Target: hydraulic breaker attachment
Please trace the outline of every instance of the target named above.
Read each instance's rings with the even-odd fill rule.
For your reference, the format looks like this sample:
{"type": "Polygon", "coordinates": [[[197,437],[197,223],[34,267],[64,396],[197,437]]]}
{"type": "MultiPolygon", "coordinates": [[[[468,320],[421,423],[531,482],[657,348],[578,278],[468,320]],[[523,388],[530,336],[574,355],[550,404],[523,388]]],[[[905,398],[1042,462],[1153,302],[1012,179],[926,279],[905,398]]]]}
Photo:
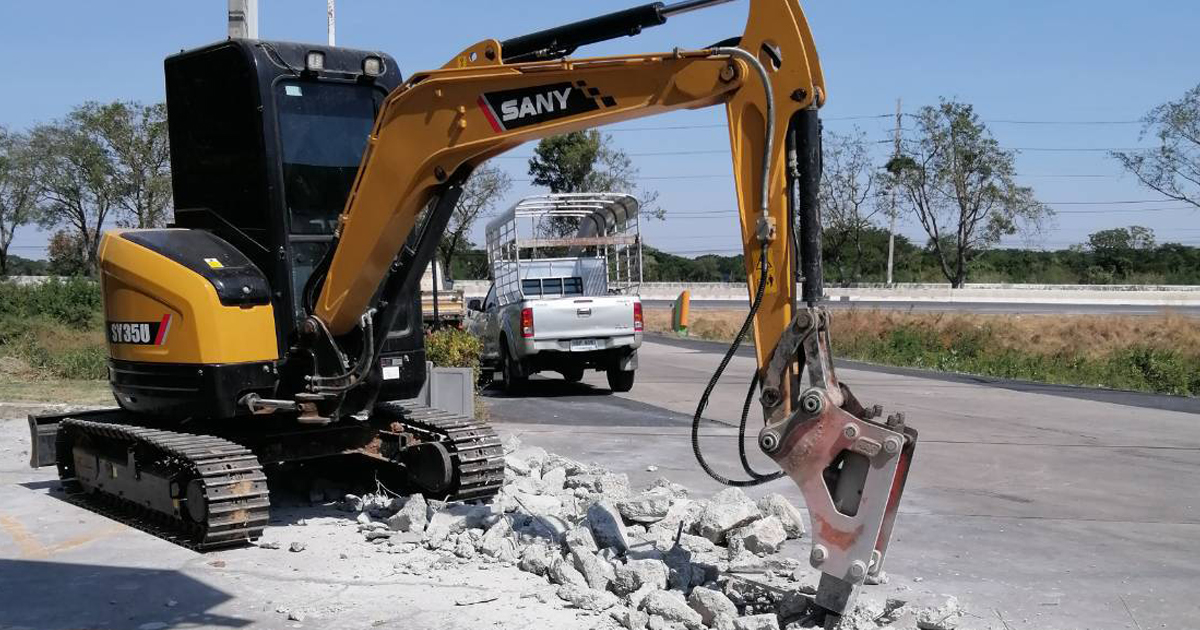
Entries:
{"type": "Polygon", "coordinates": [[[799,310],[776,348],[763,382],[762,399],[767,415],[767,425],[759,432],[758,445],[799,485],[809,510],[812,536],[810,564],[823,572],[815,603],[840,615],[854,602],[854,589],[881,570],[918,433],[904,424],[903,414],[891,415],[884,423],[874,419],[882,413],[880,407],[864,408],[845,385],[838,382],[829,351],[828,312],[822,307],[799,310]],[[801,386],[799,377],[791,377],[789,367],[799,358],[808,376],[808,387],[800,392],[798,405],[788,412],[779,392],[801,386]]]}
{"type": "Polygon", "coordinates": [[[812,537],[810,564],[823,572],[815,603],[827,610],[841,615],[853,604],[856,587],[881,571],[917,437],[916,431],[905,426],[903,414],[895,414],[880,422],[882,407],[864,408],[845,385],[838,381],[832,361],[828,311],[820,305],[823,295],[820,210],[817,193],[821,169],[820,124],[814,108],[796,113],[789,140],[789,162],[792,172],[792,203],[799,261],[801,300],[761,372],[765,427],[759,432],[758,445],[799,486],[809,509],[812,537]]]}

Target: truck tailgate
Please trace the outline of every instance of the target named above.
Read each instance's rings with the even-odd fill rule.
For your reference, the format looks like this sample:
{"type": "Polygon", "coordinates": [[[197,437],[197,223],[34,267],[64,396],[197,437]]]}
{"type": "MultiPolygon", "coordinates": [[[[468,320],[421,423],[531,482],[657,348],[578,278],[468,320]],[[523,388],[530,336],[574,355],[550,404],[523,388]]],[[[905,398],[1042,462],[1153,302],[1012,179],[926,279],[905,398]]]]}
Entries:
{"type": "Polygon", "coordinates": [[[634,334],[634,305],[639,298],[631,296],[596,296],[592,297],[572,297],[549,300],[534,300],[526,303],[533,309],[534,339],[555,339],[600,338],[634,334]]]}

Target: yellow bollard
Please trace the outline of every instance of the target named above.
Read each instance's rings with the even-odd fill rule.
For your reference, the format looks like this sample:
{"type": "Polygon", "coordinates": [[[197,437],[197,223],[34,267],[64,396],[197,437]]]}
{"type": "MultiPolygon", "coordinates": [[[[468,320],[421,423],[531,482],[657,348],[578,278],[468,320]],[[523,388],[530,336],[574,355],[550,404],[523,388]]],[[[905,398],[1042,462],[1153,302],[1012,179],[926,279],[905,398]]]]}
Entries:
{"type": "Polygon", "coordinates": [[[690,294],[689,290],[683,290],[672,305],[672,328],[675,333],[686,336],[689,318],[690,294]]]}

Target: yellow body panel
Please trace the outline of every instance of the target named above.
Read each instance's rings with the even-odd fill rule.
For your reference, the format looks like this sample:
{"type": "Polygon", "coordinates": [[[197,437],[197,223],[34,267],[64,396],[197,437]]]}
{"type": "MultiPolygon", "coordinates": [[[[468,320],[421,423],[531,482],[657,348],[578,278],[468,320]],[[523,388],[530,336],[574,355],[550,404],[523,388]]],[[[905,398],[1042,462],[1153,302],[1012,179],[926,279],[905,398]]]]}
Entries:
{"type": "MultiPolygon", "coordinates": [[[[108,231],[103,235],[98,254],[107,328],[123,322],[169,322],[169,328],[157,344],[154,339],[141,343],[114,343],[113,338],[129,331],[107,331],[110,357],[120,360],[146,362],[196,364],[223,364],[274,360],[278,358],[273,312],[270,304],[245,307],[222,305],[211,282],[187,267],[145,247],[120,237],[121,231],[108,231]]],[[[140,340],[135,329],[133,339],[140,340]]]]}
{"type": "MultiPolygon", "coordinates": [[[[370,303],[395,257],[413,229],[417,219],[447,177],[463,165],[475,166],[526,141],[675,110],[717,105],[740,86],[745,67],[725,79],[720,76],[731,60],[700,51],[516,64],[487,61],[487,55],[457,57],[452,67],[416,74],[387,98],[372,131],[354,187],[339,221],[340,240],[314,311],[335,336],[351,332],[370,303]],[[497,90],[516,90],[549,84],[576,86],[584,84],[598,91],[597,97],[610,97],[613,105],[536,124],[508,129],[496,128],[479,102],[482,94],[497,90]]],[[[467,50],[498,45],[492,39],[467,50]]]]}

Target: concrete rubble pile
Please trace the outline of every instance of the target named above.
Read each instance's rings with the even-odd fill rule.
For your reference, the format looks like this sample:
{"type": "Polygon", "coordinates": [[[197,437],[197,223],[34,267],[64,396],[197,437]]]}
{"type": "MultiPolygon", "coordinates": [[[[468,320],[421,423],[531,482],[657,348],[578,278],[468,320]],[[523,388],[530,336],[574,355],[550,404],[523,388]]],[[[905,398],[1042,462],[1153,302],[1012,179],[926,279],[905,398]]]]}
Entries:
{"type": "MultiPolygon", "coordinates": [[[[754,502],[738,488],[725,489],[708,500],[692,500],[687,489],[662,477],[643,490],[631,489],[627,476],[551,454],[538,447],[523,447],[514,437],[506,442],[507,484],[492,504],[444,504],[421,497],[343,496],[338,507],[357,516],[358,531],[383,552],[423,555],[431,563],[497,563],[513,566],[547,580],[563,603],[594,615],[591,628],[763,630],[810,628],[819,622],[812,603],[820,573],[799,560],[778,553],[787,540],[804,536],[803,515],[782,495],[772,494],[754,502]]],[[[942,598],[923,607],[893,598],[882,601],[865,586],[855,607],[837,627],[852,630],[871,628],[945,630],[957,628],[964,614],[955,598],[942,598]]],[[[413,561],[411,571],[421,572],[422,563],[413,561]]]]}

